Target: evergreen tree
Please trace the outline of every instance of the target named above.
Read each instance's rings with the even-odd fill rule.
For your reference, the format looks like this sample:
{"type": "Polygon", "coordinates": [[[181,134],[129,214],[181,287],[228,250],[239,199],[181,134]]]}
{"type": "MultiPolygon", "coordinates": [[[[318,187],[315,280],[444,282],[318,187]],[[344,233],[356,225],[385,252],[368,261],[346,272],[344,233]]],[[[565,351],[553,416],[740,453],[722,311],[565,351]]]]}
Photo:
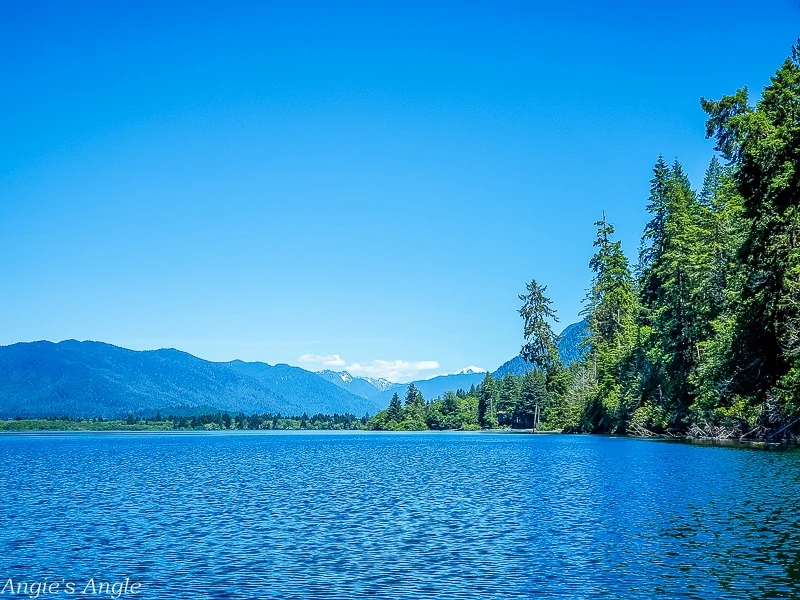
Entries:
{"type": "Polygon", "coordinates": [[[733,336],[740,291],[742,287],[742,269],[737,257],[743,242],[742,200],[736,189],[730,168],[723,166],[717,158],[713,157],[706,172],[703,187],[699,195],[701,239],[694,252],[694,262],[698,268],[698,280],[692,302],[698,314],[694,334],[697,340],[697,366],[690,378],[696,392],[695,402],[691,407],[697,421],[716,422],[720,408],[730,403],[732,397],[729,382],[733,336]]]}
{"type": "Polygon", "coordinates": [[[453,414],[457,412],[458,408],[458,396],[449,390],[444,393],[442,400],[442,411],[446,414],[453,414]]]}
{"type": "Polygon", "coordinates": [[[644,403],[659,407],[670,414],[669,421],[682,423],[697,393],[695,375],[699,364],[700,344],[707,332],[706,319],[701,301],[704,273],[708,272],[711,258],[704,244],[708,241],[703,225],[705,208],[698,200],[679,161],[665,171],[663,158],[659,157],[651,184],[651,195],[648,209],[653,216],[643,233],[639,270],[641,308],[635,346],[631,359],[638,373],[638,395],[644,403]]]}
{"type": "Polygon", "coordinates": [[[533,370],[522,376],[520,399],[515,410],[515,423],[527,428],[538,429],[540,422],[544,420],[544,413],[549,403],[549,395],[547,388],[545,374],[540,370],[533,370]]]}
{"type": "Polygon", "coordinates": [[[551,398],[547,413],[548,427],[555,429],[561,429],[566,432],[577,432],[592,431],[596,429],[598,421],[592,421],[592,404],[597,404],[597,396],[594,372],[585,361],[574,361],[567,370],[569,379],[565,394],[551,398]]]}
{"type": "Polygon", "coordinates": [[[387,417],[389,421],[393,421],[398,422],[402,421],[403,417],[403,409],[401,401],[397,392],[395,392],[392,397],[387,411],[387,417]]]}
{"type": "Polygon", "coordinates": [[[492,375],[487,372],[481,385],[478,395],[478,421],[481,426],[487,428],[494,428],[498,426],[497,416],[496,412],[498,403],[499,393],[497,385],[492,375]]]}
{"type": "Polygon", "coordinates": [[[749,106],[747,89],[742,89],[717,101],[702,99],[702,105],[708,116],[707,135],[716,139],[718,149],[731,164],[738,191],[742,197],[746,232],[740,256],[743,267],[743,281],[733,335],[730,371],[734,391],[749,398],[750,402],[764,406],[780,403],[778,409],[771,410],[773,420],[779,420],[778,412],[800,413],[800,269],[800,171],[797,167],[800,144],[800,62],[798,46],[794,46],[791,55],[778,70],[754,107],[749,106]]]}
{"type": "Polygon", "coordinates": [[[523,333],[526,341],[521,350],[521,355],[525,361],[548,371],[553,371],[560,366],[560,361],[557,348],[557,338],[552,329],[550,322],[558,322],[556,311],[551,307],[552,301],[545,294],[547,287],[541,285],[534,279],[527,284],[527,293],[518,297],[524,302],[519,311],[524,323],[523,333]]]}
{"type": "Polygon", "coordinates": [[[694,391],[689,381],[689,377],[696,364],[697,352],[695,333],[699,315],[693,302],[696,284],[694,264],[699,246],[698,241],[700,233],[697,222],[698,210],[697,198],[681,165],[676,161],[671,169],[668,190],[667,215],[665,226],[664,251],[656,269],[661,283],[661,294],[655,309],[657,342],[660,353],[659,359],[669,376],[664,385],[668,407],[676,412],[676,419],[682,417],[694,396],[694,391]]]}
{"type": "Polygon", "coordinates": [[[426,417],[426,410],[425,401],[422,395],[413,383],[410,383],[406,391],[403,423],[405,428],[410,429],[426,429],[425,421],[426,417]]]}
{"type": "Polygon", "coordinates": [[[633,400],[629,384],[627,394],[622,384],[630,383],[624,371],[633,348],[635,337],[635,320],[638,308],[628,261],[618,241],[613,241],[614,227],[606,219],[603,213],[603,218],[596,222],[597,236],[594,245],[596,251],[589,264],[594,276],[583,313],[586,317],[589,333],[585,342],[588,349],[587,359],[596,383],[596,400],[607,429],[623,429],[633,400]]]}
{"type": "Polygon", "coordinates": [[[660,405],[663,397],[662,385],[666,378],[661,354],[658,350],[658,337],[654,329],[659,317],[659,309],[663,304],[663,273],[662,266],[666,243],[666,228],[670,179],[670,168],[660,154],[653,168],[653,176],[650,182],[650,193],[646,209],[650,216],[642,235],[639,252],[639,260],[636,268],[640,308],[637,317],[636,341],[631,356],[637,375],[637,382],[634,394],[643,402],[653,401],[660,405]]]}
{"type": "Polygon", "coordinates": [[[650,182],[650,194],[646,208],[651,217],[645,227],[639,251],[639,260],[637,271],[639,278],[639,286],[643,303],[648,306],[654,303],[661,283],[656,279],[656,273],[654,266],[659,262],[664,251],[664,245],[667,204],[667,190],[669,186],[669,167],[660,154],[653,169],[653,177],[650,182]]]}
{"type": "Polygon", "coordinates": [[[519,402],[520,390],[519,381],[517,377],[510,373],[506,373],[499,387],[499,395],[497,407],[498,409],[498,421],[502,424],[511,424],[513,421],[513,416],[515,412],[517,403],[519,402]]]}
{"type": "Polygon", "coordinates": [[[410,383],[406,389],[405,402],[405,408],[408,410],[417,410],[420,406],[424,407],[424,402],[422,395],[413,383],[410,383]]]}

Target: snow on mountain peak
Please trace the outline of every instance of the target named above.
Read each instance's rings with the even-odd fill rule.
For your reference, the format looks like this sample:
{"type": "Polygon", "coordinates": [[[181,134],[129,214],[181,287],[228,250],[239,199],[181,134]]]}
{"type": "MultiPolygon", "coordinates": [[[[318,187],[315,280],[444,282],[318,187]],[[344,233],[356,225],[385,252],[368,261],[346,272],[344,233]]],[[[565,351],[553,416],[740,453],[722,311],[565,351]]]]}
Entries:
{"type": "Polygon", "coordinates": [[[468,366],[455,373],[458,374],[472,374],[483,373],[487,371],[486,369],[480,367],[474,366],[468,366]]]}
{"type": "Polygon", "coordinates": [[[366,381],[375,387],[382,391],[384,391],[394,386],[395,384],[383,378],[361,377],[366,381]]]}

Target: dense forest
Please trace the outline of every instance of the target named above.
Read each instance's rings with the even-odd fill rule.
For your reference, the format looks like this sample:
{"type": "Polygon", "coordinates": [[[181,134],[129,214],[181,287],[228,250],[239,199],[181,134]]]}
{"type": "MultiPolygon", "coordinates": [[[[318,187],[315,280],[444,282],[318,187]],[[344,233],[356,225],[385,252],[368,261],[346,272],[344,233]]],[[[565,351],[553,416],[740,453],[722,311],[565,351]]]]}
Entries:
{"type": "Polygon", "coordinates": [[[403,400],[395,393],[387,410],[382,411],[367,421],[367,428],[377,430],[478,430],[484,428],[541,428],[546,409],[550,404],[551,395],[548,391],[545,372],[535,369],[519,377],[508,372],[502,379],[496,379],[487,373],[481,385],[471,387],[469,391],[461,390],[447,393],[427,403],[413,384],[409,386],[403,400]]]}
{"type": "Polygon", "coordinates": [[[649,219],[642,236],[636,267],[632,270],[610,223],[604,217],[598,222],[591,267],[593,278],[584,308],[589,325],[586,360],[569,381],[564,395],[553,387],[554,411],[547,417],[558,426],[581,430],[640,433],[673,432],[702,437],[777,437],[790,434],[800,414],[800,219],[798,204],[800,132],[800,62],[796,46],[752,107],[745,88],[719,100],[700,100],[707,115],[707,137],[712,138],[725,164],[712,157],[699,192],[693,189],[679,161],[669,165],[660,156],[654,167],[647,208],[649,219]]]}
{"type": "Polygon", "coordinates": [[[162,416],[157,414],[151,418],[142,418],[130,413],[126,420],[108,420],[101,418],[84,419],[66,416],[43,419],[28,419],[0,420],[0,431],[35,431],[39,430],[68,431],[148,431],[193,430],[203,431],[216,430],[351,430],[366,428],[367,416],[359,418],[352,414],[324,414],[320,413],[309,416],[305,413],[299,416],[285,416],[270,413],[246,415],[242,413],[232,415],[222,411],[189,416],[162,416]]]}
{"type": "Polygon", "coordinates": [[[508,376],[499,382],[488,376],[477,389],[450,395],[427,404],[415,390],[409,389],[404,405],[396,395],[389,408],[370,420],[369,426],[378,429],[533,427],[588,432],[683,435],[713,438],[760,438],[774,441],[795,436],[800,423],[800,76],[800,50],[795,46],[754,106],[749,103],[747,88],[717,100],[700,100],[707,115],[707,137],[714,139],[719,157],[712,157],[699,191],[693,188],[679,161],[669,164],[660,156],[654,165],[646,211],[650,217],[642,236],[636,263],[632,266],[605,214],[598,222],[590,266],[593,278],[583,307],[589,330],[582,359],[566,367],[559,359],[551,323],[558,320],[544,287],[534,279],[528,284],[521,311],[526,342],[521,355],[535,369],[523,377],[508,376]]]}

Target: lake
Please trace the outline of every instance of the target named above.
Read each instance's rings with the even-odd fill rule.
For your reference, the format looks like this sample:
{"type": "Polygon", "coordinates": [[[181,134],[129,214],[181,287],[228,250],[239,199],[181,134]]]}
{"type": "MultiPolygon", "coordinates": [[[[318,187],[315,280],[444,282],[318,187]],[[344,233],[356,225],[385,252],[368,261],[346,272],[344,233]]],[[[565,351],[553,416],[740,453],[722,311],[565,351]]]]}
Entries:
{"type": "Polygon", "coordinates": [[[799,598],[800,586],[800,451],[770,452],[596,436],[514,435],[497,433],[227,432],[220,433],[50,434],[0,436],[0,524],[0,585],[27,583],[60,583],[39,598],[86,597],[106,581],[105,597],[144,598],[654,598],[799,598]],[[127,580],[136,593],[109,586],[127,580]]]}

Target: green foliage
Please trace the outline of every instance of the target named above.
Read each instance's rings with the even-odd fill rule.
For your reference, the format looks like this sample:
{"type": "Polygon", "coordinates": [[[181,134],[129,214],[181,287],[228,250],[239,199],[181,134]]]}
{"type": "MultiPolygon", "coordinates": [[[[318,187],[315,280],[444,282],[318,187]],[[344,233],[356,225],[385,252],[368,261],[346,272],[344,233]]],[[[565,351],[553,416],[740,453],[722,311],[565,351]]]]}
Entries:
{"type": "Polygon", "coordinates": [[[499,427],[522,428],[530,429],[559,421],[548,418],[552,398],[564,396],[555,394],[548,386],[554,389],[567,388],[571,379],[570,371],[562,369],[551,376],[542,369],[535,369],[522,376],[507,374],[500,382],[488,374],[479,386],[471,388],[469,392],[462,390],[446,392],[443,396],[426,404],[417,390],[409,388],[404,406],[398,418],[390,407],[380,412],[365,423],[368,429],[389,431],[406,430],[463,430],[494,429],[499,427]]]}
{"type": "Polygon", "coordinates": [[[46,419],[20,419],[0,421],[0,431],[24,431],[47,430],[82,431],[152,431],[177,430],[257,430],[276,429],[280,430],[303,429],[321,430],[360,429],[366,425],[367,420],[364,416],[360,419],[351,414],[338,414],[328,415],[319,413],[309,417],[305,414],[299,417],[284,417],[267,413],[247,416],[242,413],[232,416],[226,412],[217,412],[190,416],[171,416],[163,417],[159,414],[153,419],[135,417],[131,412],[125,420],[86,419],[65,417],[46,419]]]}
{"type": "Polygon", "coordinates": [[[137,431],[153,430],[158,431],[165,431],[174,429],[172,422],[136,422],[130,423],[126,420],[105,420],[83,419],[76,420],[63,418],[65,419],[28,419],[0,420],[0,431],[137,431]]]}
{"type": "Polygon", "coordinates": [[[558,322],[555,310],[551,308],[552,301],[545,294],[547,287],[540,285],[535,279],[526,284],[527,293],[518,297],[524,302],[519,311],[524,323],[523,332],[526,342],[521,351],[522,358],[536,367],[550,371],[559,367],[561,362],[558,354],[557,343],[558,339],[552,329],[551,322],[558,322]]]}
{"type": "Polygon", "coordinates": [[[708,115],[707,135],[716,139],[717,148],[730,163],[735,183],[743,203],[744,241],[738,256],[743,272],[732,336],[728,393],[743,396],[750,405],[764,404],[771,397],[778,398],[783,414],[797,414],[800,410],[800,270],[800,172],[797,167],[800,147],[800,61],[796,47],[774,75],[755,106],[749,106],[746,88],[716,101],[703,99],[702,104],[708,115]]]}
{"type": "Polygon", "coordinates": [[[650,403],[646,403],[635,410],[632,415],[629,426],[631,430],[636,431],[643,429],[658,433],[662,433],[670,426],[670,419],[666,410],[660,405],[650,403]]]}
{"type": "Polygon", "coordinates": [[[585,301],[584,313],[588,324],[589,334],[585,340],[587,350],[586,361],[591,367],[594,380],[592,405],[600,416],[597,426],[612,431],[623,430],[633,401],[623,390],[623,383],[628,383],[630,359],[636,337],[635,319],[639,311],[639,307],[634,290],[634,285],[627,258],[622,250],[620,242],[612,239],[615,232],[614,227],[606,219],[604,214],[602,219],[596,223],[597,235],[594,245],[596,251],[589,264],[594,275],[591,287],[585,301]]]}
{"type": "Polygon", "coordinates": [[[399,423],[398,428],[404,430],[420,430],[427,429],[426,418],[426,405],[423,396],[412,382],[406,390],[405,404],[401,422],[399,423]]]}
{"type": "Polygon", "coordinates": [[[386,417],[389,421],[393,421],[398,422],[402,421],[403,412],[402,403],[396,391],[393,395],[388,408],[386,417]]]}
{"type": "Polygon", "coordinates": [[[547,388],[547,375],[540,370],[533,370],[522,376],[520,384],[520,395],[514,411],[514,423],[525,428],[537,429],[544,418],[544,414],[550,402],[550,394],[547,388]]]}
{"type": "MultiPolygon", "coordinates": [[[[650,217],[643,232],[635,278],[605,216],[597,224],[596,251],[590,262],[593,277],[583,310],[589,329],[584,363],[572,366],[557,388],[549,376],[547,425],[574,431],[688,432],[694,435],[760,435],[772,438],[800,421],[800,168],[800,60],[796,46],[755,105],[750,107],[746,89],[717,101],[701,100],[708,115],[707,136],[714,137],[727,165],[711,159],[700,193],[694,191],[679,161],[670,166],[660,156],[654,166],[647,207],[650,217]]],[[[553,318],[540,286],[533,281],[526,304],[526,337],[531,331],[534,357],[543,354],[547,346],[546,318],[528,319],[527,313],[553,318]]],[[[529,403],[529,391],[522,391],[523,404],[529,403]]]]}
{"type": "Polygon", "coordinates": [[[460,395],[447,391],[442,399],[437,399],[428,406],[427,424],[430,429],[441,430],[475,430],[481,428],[478,416],[479,408],[479,399],[473,395],[460,395]]]}
{"type": "Polygon", "coordinates": [[[521,378],[508,372],[504,377],[499,385],[499,390],[497,406],[497,415],[498,425],[511,425],[514,421],[514,416],[521,392],[520,380],[521,378]]]}
{"type": "Polygon", "coordinates": [[[566,432],[586,432],[594,430],[594,424],[589,421],[590,409],[597,396],[595,378],[592,370],[586,362],[577,362],[572,364],[567,372],[568,382],[565,393],[552,397],[546,415],[545,429],[560,429],[566,432]]]}
{"type": "Polygon", "coordinates": [[[500,401],[500,391],[497,384],[491,374],[487,373],[481,385],[478,395],[479,400],[478,407],[478,420],[480,425],[487,428],[496,428],[498,425],[497,412],[500,401]]]}
{"type": "Polygon", "coordinates": [[[478,410],[479,399],[474,395],[469,395],[461,389],[457,392],[448,391],[440,398],[426,404],[420,392],[411,384],[408,389],[406,395],[405,405],[399,414],[392,409],[392,405],[396,405],[396,394],[389,409],[380,412],[374,417],[367,421],[367,428],[375,430],[394,431],[424,430],[479,429],[478,410]]]}

